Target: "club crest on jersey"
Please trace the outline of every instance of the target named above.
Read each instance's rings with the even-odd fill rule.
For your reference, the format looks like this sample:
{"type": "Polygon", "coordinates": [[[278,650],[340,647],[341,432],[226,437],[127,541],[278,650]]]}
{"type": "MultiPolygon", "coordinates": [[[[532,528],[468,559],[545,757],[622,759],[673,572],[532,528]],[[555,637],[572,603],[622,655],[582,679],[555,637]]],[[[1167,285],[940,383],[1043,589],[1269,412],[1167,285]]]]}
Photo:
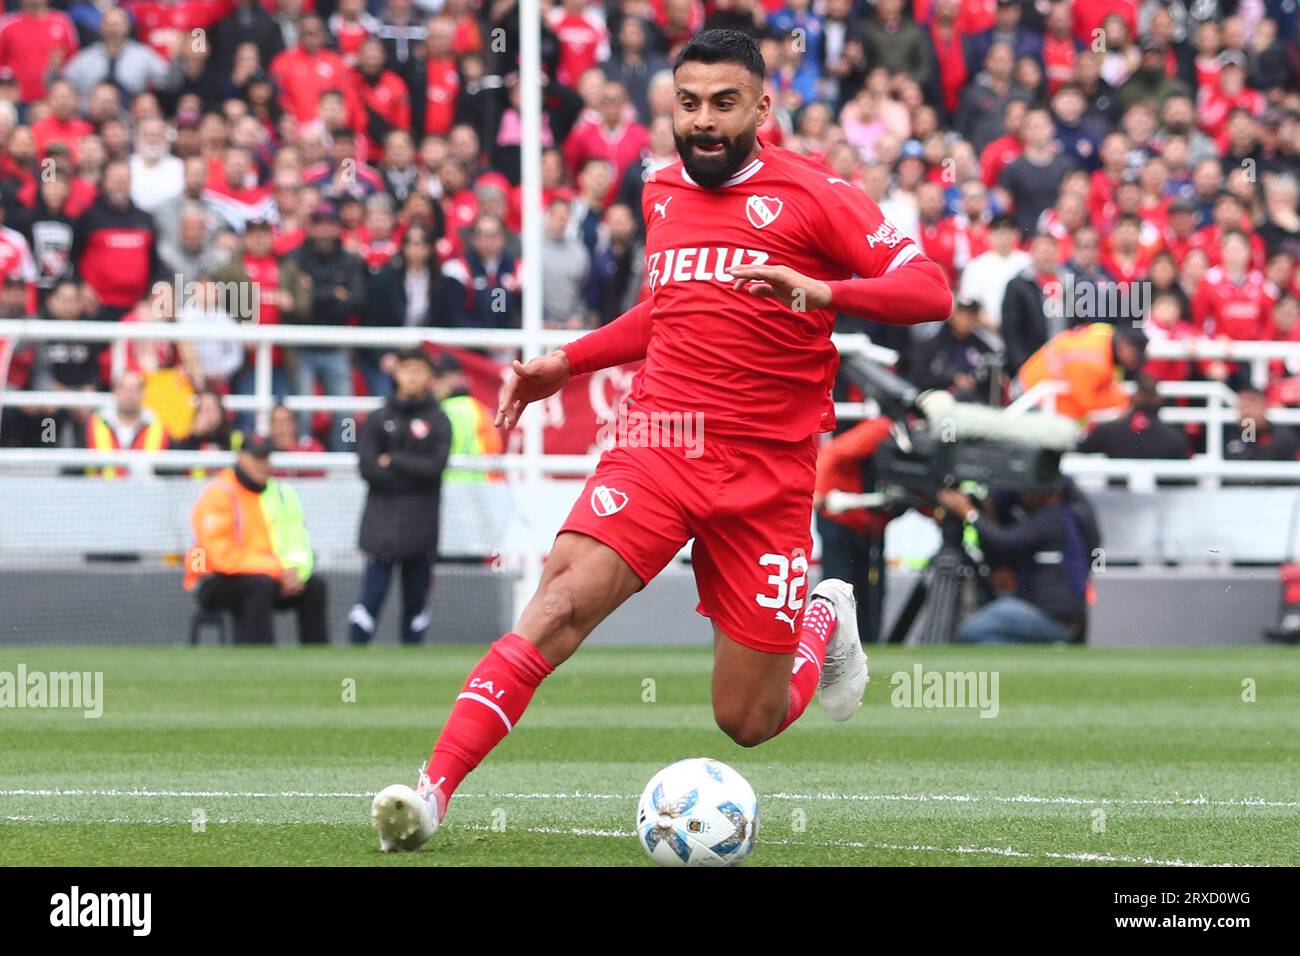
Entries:
{"type": "Polygon", "coordinates": [[[428,423],[421,419],[413,419],[410,424],[410,430],[412,434],[417,440],[421,440],[429,436],[430,430],[428,423]]]}
{"type": "Polygon", "coordinates": [[[598,517],[606,517],[618,512],[627,504],[628,498],[627,494],[600,484],[593,491],[590,499],[591,507],[598,517]]]}
{"type": "Polygon", "coordinates": [[[774,222],[783,209],[783,202],[780,198],[765,196],[751,195],[746,202],[746,214],[751,224],[758,229],[762,229],[774,222]]]}

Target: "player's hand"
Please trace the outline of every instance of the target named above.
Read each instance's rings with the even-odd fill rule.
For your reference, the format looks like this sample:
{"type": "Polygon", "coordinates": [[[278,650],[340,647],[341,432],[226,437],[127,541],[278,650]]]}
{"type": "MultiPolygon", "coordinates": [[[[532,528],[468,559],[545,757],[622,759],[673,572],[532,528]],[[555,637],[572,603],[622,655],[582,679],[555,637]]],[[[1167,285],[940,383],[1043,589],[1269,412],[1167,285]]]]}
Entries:
{"type": "Polygon", "coordinates": [[[512,363],[512,370],[503,387],[494,423],[497,427],[514,428],[528,404],[546,398],[560,390],[570,377],[571,372],[567,356],[561,349],[549,354],[532,359],[526,364],[517,360],[512,363]]]}
{"type": "Polygon", "coordinates": [[[738,292],[743,288],[752,295],[776,300],[795,311],[804,312],[814,311],[828,307],[831,302],[831,289],[825,282],[801,274],[787,266],[748,264],[730,267],[728,271],[736,280],[732,288],[738,292]]]}

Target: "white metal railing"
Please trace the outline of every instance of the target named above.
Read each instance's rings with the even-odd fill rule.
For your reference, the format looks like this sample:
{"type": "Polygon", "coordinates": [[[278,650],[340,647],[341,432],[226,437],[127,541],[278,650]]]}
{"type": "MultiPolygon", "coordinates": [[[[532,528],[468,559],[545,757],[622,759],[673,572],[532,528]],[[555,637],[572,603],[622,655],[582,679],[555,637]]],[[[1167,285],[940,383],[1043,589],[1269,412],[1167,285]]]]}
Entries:
{"type": "MultiPolygon", "coordinates": [[[[272,390],[271,348],[280,346],[396,349],[430,343],[449,347],[518,350],[524,346],[525,333],[511,329],[380,328],[291,325],[234,325],[222,328],[199,328],[168,322],[144,323],[66,322],[36,319],[0,320],[0,340],[108,343],[116,350],[112,364],[115,373],[125,366],[126,344],[138,341],[193,342],[238,342],[254,348],[254,393],[226,395],[224,403],[230,411],[256,413],[256,429],[264,432],[269,424],[269,414],[277,399],[272,390]]],[[[112,400],[111,392],[11,391],[4,389],[5,369],[0,368],[0,407],[105,408],[112,400]]],[[[283,397],[284,404],[293,411],[362,412],[379,408],[383,400],[370,396],[333,396],[301,395],[283,397]]],[[[864,334],[838,333],[831,339],[841,351],[858,353],[888,366],[897,363],[899,353],[876,345],[864,334]]],[[[557,348],[585,333],[569,330],[543,330],[537,333],[538,348],[557,348]]],[[[862,407],[855,402],[839,406],[848,417],[860,416],[862,407]]]]}

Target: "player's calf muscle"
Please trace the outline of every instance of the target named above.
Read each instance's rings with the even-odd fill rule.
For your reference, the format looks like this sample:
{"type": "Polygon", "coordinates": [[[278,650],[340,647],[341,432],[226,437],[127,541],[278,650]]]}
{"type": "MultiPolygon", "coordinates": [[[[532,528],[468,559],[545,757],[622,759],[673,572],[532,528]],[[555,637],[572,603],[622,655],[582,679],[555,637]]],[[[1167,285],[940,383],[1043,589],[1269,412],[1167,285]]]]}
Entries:
{"type": "Polygon", "coordinates": [[[640,580],[613,550],[591,538],[582,535],[562,534],[557,540],[537,592],[528,603],[515,630],[536,646],[551,663],[557,665],[567,659],[598,624],[641,586],[640,580]]]}

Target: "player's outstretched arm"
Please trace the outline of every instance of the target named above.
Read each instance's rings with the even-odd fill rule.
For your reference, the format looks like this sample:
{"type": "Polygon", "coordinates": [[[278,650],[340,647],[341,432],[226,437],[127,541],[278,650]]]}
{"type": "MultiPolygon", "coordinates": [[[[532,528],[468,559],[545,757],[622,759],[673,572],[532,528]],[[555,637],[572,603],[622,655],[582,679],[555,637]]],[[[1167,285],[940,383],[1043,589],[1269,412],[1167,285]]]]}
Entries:
{"type": "Polygon", "coordinates": [[[799,311],[813,311],[826,308],[882,323],[904,325],[946,319],[952,311],[952,295],[942,270],[936,263],[919,255],[877,278],[858,278],[828,282],[806,276],[785,265],[737,265],[728,270],[736,279],[734,286],[758,297],[776,299],[789,308],[799,311]]]}
{"type": "Polygon", "coordinates": [[[831,306],[835,311],[886,324],[907,325],[947,319],[953,310],[953,296],[942,268],[932,260],[919,255],[876,278],[858,278],[829,282],[831,306]]]}
{"type": "Polygon", "coordinates": [[[528,404],[546,398],[560,390],[570,377],[617,365],[644,359],[650,338],[652,301],[647,299],[605,326],[589,333],[553,352],[533,359],[526,363],[515,361],[502,391],[495,420],[496,426],[513,429],[528,404]]]}

